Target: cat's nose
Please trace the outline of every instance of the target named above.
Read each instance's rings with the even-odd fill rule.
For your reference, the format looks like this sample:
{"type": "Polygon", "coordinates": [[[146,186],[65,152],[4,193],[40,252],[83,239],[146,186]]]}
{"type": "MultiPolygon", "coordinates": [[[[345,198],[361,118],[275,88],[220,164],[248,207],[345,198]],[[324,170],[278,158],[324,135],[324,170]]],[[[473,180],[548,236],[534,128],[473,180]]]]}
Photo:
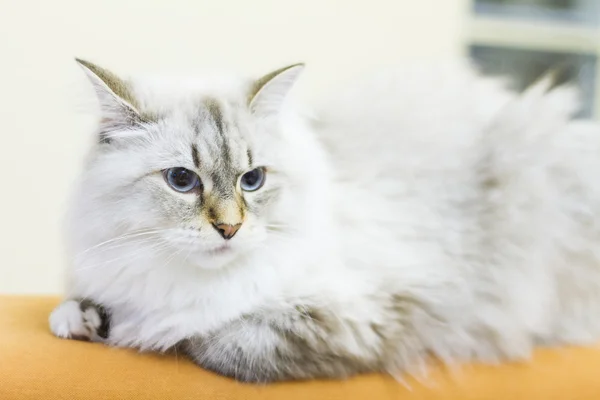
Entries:
{"type": "Polygon", "coordinates": [[[237,232],[240,228],[242,224],[240,223],[234,225],[222,223],[216,224],[218,223],[212,223],[213,226],[225,240],[228,240],[232,238],[237,232]]]}

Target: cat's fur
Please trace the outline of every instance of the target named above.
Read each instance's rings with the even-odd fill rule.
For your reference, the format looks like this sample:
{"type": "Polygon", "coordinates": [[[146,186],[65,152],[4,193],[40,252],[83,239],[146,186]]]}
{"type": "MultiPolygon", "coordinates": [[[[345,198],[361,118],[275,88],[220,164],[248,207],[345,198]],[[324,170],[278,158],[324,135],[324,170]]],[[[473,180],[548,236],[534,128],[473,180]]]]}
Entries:
{"type": "Polygon", "coordinates": [[[88,160],[70,212],[69,243],[73,261],[67,299],[49,318],[56,336],[99,339],[110,345],[162,351],[181,348],[201,366],[246,382],[347,376],[362,372],[419,373],[431,357],[447,363],[527,359],[536,344],[591,344],[600,338],[600,145],[600,130],[596,123],[570,120],[577,109],[576,97],[569,89],[552,87],[550,80],[542,80],[522,94],[511,93],[496,81],[479,77],[468,65],[407,67],[381,75],[331,97],[308,124],[284,99],[302,66],[281,70],[258,81],[188,83],[123,81],[107,71],[82,61],[99,97],[102,113],[98,141],[88,160]],[[204,184],[203,193],[180,194],[168,187],[159,171],[172,167],[185,167],[198,173],[204,184]],[[256,166],[267,166],[266,186],[254,193],[241,193],[237,180],[241,174],[256,166]],[[241,229],[223,252],[224,239],[208,223],[214,214],[233,223],[243,221],[241,229]],[[98,335],[98,327],[107,328],[110,319],[108,338],[98,335]],[[104,315],[96,313],[90,302],[104,306],[104,315]]]}

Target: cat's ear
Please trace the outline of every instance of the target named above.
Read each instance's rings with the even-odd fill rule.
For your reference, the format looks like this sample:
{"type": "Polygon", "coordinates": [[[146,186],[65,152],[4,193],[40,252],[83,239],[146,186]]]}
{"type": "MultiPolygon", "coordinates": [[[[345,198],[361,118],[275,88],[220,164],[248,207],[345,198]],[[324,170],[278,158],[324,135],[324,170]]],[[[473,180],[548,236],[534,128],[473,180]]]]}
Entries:
{"type": "Polygon", "coordinates": [[[142,120],[141,116],[136,105],[137,103],[131,92],[129,85],[123,80],[111,72],[92,63],[81,59],[75,58],[76,62],[82,67],[93,86],[101,109],[100,130],[102,135],[109,135],[111,131],[115,131],[133,126],[142,120]]]}
{"type": "Polygon", "coordinates": [[[248,99],[249,108],[254,113],[264,115],[274,114],[278,113],[288,93],[304,68],[304,64],[295,64],[280,69],[270,73],[255,81],[251,87],[248,99]]]}

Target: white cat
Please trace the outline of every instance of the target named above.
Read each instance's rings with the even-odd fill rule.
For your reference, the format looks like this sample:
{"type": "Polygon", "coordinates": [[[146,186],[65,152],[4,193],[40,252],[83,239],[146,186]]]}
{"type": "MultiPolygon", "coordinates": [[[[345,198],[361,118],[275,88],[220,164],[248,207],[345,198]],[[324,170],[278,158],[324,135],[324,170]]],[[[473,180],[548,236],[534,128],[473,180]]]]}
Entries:
{"type": "Polygon", "coordinates": [[[98,140],[87,162],[70,211],[69,248],[73,258],[67,299],[50,316],[51,330],[59,337],[102,341],[110,345],[161,351],[178,348],[203,367],[246,382],[347,376],[363,372],[418,373],[431,357],[447,363],[527,359],[536,344],[592,344],[600,338],[600,184],[600,130],[597,123],[571,120],[578,106],[572,90],[553,87],[550,79],[542,80],[522,94],[514,94],[495,81],[481,77],[466,65],[439,67],[413,66],[380,75],[330,98],[311,121],[304,120],[284,99],[303,67],[295,64],[256,80],[180,82],[122,80],[103,68],[80,60],[98,95],[102,115],[98,129],[98,140]]]}

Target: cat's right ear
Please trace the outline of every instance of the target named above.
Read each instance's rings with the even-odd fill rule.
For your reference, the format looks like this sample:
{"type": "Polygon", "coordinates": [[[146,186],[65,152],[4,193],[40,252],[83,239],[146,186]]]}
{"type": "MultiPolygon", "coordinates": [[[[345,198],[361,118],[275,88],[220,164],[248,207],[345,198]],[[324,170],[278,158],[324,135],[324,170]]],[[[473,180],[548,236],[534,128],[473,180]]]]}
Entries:
{"type": "Polygon", "coordinates": [[[300,63],[282,68],[266,75],[254,82],[251,88],[248,98],[248,104],[251,111],[256,114],[265,116],[277,114],[289,92],[304,68],[304,64],[300,63]]]}
{"type": "Polygon", "coordinates": [[[137,103],[127,82],[121,79],[113,73],[90,62],[77,58],[76,62],[80,65],[93,85],[100,107],[101,114],[100,123],[100,133],[102,141],[109,141],[112,132],[123,130],[133,127],[142,121],[141,115],[136,105],[137,103]]]}

